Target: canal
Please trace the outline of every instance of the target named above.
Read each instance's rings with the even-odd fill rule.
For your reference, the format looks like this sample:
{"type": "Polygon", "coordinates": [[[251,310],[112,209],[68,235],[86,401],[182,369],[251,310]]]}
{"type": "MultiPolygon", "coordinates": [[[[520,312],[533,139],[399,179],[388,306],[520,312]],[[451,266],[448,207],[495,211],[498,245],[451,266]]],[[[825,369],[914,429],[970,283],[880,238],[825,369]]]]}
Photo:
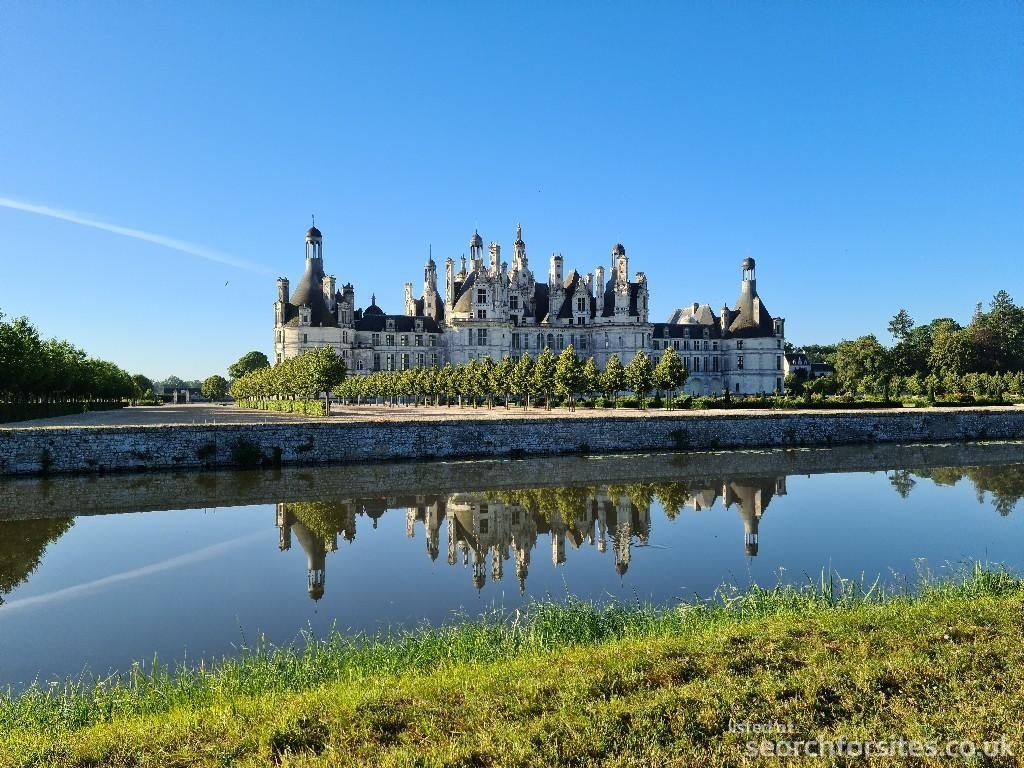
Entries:
{"type": "Polygon", "coordinates": [[[262,640],[281,645],[330,631],[372,633],[515,609],[535,600],[576,598],[661,603],[711,596],[720,585],[817,584],[823,573],[897,586],[917,584],[921,572],[941,576],[978,560],[1021,572],[1024,558],[1024,444],[981,443],[969,445],[907,446],[585,457],[289,469],[263,472],[118,475],[86,478],[20,479],[0,483],[0,685],[14,687],[84,674],[103,676],[141,662],[187,663],[238,653],[262,640]]]}

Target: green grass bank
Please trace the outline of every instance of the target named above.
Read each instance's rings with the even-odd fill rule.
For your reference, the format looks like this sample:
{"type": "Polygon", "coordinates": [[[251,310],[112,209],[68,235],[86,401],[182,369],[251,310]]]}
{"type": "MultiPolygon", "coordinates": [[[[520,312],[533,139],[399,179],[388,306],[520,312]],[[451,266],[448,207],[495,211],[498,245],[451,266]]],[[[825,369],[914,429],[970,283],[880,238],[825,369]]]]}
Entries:
{"type": "Polygon", "coordinates": [[[791,764],[924,765],[1019,765],[1024,751],[1024,582],[1002,571],[977,568],[958,577],[891,592],[836,578],[802,588],[722,590],[711,600],[660,608],[635,605],[539,604],[522,613],[379,638],[332,637],[290,648],[254,647],[240,656],[192,669],[137,669],[122,679],[43,686],[0,697],[0,766],[546,766],[755,765],[765,761],[751,752],[762,739],[778,749],[806,740],[847,740],[848,758],[793,757],[791,764]],[[977,746],[972,758],[926,754],[931,749],[968,751],[967,740],[977,746]],[[894,755],[902,738],[907,751],[920,742],[923,755],[894,755]],[[774,729],[769,735],[743,732],[757,723],[774,729]],[[868,741],[877,754],[856,756],[868,741]]]}

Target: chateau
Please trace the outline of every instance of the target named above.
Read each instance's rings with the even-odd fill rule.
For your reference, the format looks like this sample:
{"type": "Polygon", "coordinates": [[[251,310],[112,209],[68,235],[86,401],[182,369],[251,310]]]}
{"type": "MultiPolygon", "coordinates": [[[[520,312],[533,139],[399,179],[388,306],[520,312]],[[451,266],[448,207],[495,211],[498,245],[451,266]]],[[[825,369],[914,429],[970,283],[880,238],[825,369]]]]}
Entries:
{"type": "Polygon", "coordinates": [[[748,257],[741,262],[741,291],[731,310],[725,303],[717,315],[709,304],[694,303],[674,311],[665,323],[649,321],[649,287],[643,271],[630,275],[629,259],[622,243],[612,248],[608,275],[602,265],[583,276],[574,269],[566,273],[561,253],[551,254],[546,279],[539,280],[530,268],[521,227],[517,226],[511,264],[502,260],[501,245],[491,241],[485,258],[483,238],[475,231],[469,242],[469,259],[445,259],[443,296],[439,287],[437,265],[431,257],[424,266],[422,292],[417,298],[413,283],[405,283],[404,314],[386,314],[372,297],[367,307],[357,310],[354,287],[349,283],[339,288],[335,277],[324,272],[323,235],[314,225],[306,233],[305,270],[293,293],[288,278],[278,278],[275,311],[275,359],[279,361],[313,347],[329,345],[345,360],[351,375],[463,362],[488,356],[496,361],[507,355],[516,361],[524,352],[536,357],[545,347],[556,354],[571,344],[582,359],[592,356],[600,369],[614,353],[625,366],[641,350],[655,363],[667,348],[677,351],[690,373],[684,389],[691,394],[781,392],[789,364],[784,353],[784,318],[770,316],[756,290],[755,261],[748,257]]]}

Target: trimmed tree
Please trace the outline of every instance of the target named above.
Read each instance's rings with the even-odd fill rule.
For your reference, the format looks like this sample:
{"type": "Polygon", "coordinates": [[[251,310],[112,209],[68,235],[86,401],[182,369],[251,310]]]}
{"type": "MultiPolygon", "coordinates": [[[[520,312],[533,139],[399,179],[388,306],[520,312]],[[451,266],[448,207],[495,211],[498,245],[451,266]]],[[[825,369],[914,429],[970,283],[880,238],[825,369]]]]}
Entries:
{"type": "Polygon", "coordinates": [[[653,386],[653,368],[649,359],[642,351],[638,351],[634,357],[626,367],[624,373],[627,386],[638,396],[640,409],[646,408],[646,396],[653,386]]]}
{"type": "Polygon", "coordinates": [[[582,372],[582,365],[571,344],[562,351],[557,360],[555,372],[555,386],[558,393],[566,397],[569,410],[575,411],[575,396],[581,390],[582,372]]]}
{"type": "Polygon", "coordinates": [[[240,378],[247,373],[260,368],[265,368],[271,366],[267,357],[263,352],[254,350],[247,353],[228,368],[229,375],[232,379],[236,379],[240,378]]]}
{"type": "Polygon", "coordinates": [[[674,391],[682,386],[688,378],[688,372],[680,357],[672,348],[665,351],[654,370],[653,375],[654,387],[666,391],[668,399],[668,407],[672,407],[674,391]]]}
{"type": "Polygon", "coordinates": [[[551,395],[555,387],[556,358],[548,347],[538,356],[533,373],[533,387],[536,392],[544,395],[546,411],[551,409],[551,395]]]}
{"type": "Polygon", "coordinates": [[[611,399],[614,407],[616,404],[617,395],[625,386],[625,376],[624,369],[617,354],[613,354],[608,359],[604,370],[601,375],[600,382],[600,386],[605,396],[611,399]]]}
{"type": "Polygon", "coordinates": [[[201,389],[201,393],[203,397],[209,400],[221,400],[227,395],[229,383],[225,378],[219,375],[211,375],[202,382],[201,389]]]}

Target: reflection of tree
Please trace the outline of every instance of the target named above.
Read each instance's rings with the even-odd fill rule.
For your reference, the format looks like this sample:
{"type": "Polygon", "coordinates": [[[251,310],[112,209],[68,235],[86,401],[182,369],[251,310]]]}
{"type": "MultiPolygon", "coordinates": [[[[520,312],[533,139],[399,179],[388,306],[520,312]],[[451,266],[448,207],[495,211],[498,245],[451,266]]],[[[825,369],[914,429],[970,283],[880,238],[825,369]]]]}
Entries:
{"type": "Polygon", "coordinates": [[[908,497],[916,482],[908,470],[895,470],[889,477],[890,483],[900,496],[904,499],[908,497]]]}
{"type": "Polygon", "coordinates": [[[928,478],[940,485],[952,485],[966,476],[975,488],[979,501],[983,501],[985,492],[991,492],[993,506],[1001,516],[1007,516],[1024,496],[1024,464],[1013,465],[954,468],[942,468],[930,470],[918,470],[914,472],[920,477],[928,478]]]}
{"type": "Polygon", "coordinates": [[[689,500],[690,493],[687,483],[683,482],[654,483],[651,488],[661,504],[668,519],[674,519],[689,500]]]}
{"type": "Polygon", "coordinates": [[[354,538],[355,533],[353,516],[349,505],[344,502],[295,502],[285,504],[285,508],[313,534],[321,539],[329,540],[341,532],[348,541],[354,538]]]}
{"type": "Polygon", "coordinates": [[[0,522],[0,594],[7,594],[24,581],[38,566],[46,547],[66,533],[74,523],[73,518],[54,518],[22,521],[10,521],[0,522]]]}

